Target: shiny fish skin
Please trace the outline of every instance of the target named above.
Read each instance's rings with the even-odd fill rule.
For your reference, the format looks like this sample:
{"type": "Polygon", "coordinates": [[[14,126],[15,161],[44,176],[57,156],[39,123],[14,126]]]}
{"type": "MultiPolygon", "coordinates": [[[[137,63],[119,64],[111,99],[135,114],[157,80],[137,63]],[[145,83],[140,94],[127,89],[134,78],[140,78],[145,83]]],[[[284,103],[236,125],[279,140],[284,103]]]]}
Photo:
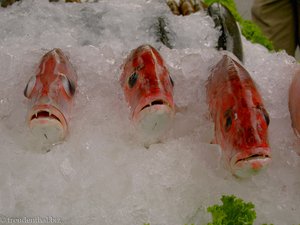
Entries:
{"type": "Polygon", "coordinates": [[[120,82],[123,89],[126,100],[131,110],[131,117],[134,123],[140,127],[142,127],[141,131],[148,135],[160,136],[168,127],[174,114],[175,109],[173,99],[173,87],[174,83],[165,65],[164,61],[158,51],[150,45],[142,45],[132,51],[125,61],[123,67],[123,71],[120,78],[120,82]]]}
{"type": "Polygon", "coordinates": [[[291,118],[292,126],[296,136],[300,138],[300,69],[298,69],[295,74],[290,86],[289,93],[289,109],[291,118]]]}
{"type": "Polygon", "coordinates": [[[73,99],[77,85],[77,75],[69,60],[60,49],[53,49],[43,56],[39,65],[37,73],[29,79],[24,91],[24,95],[30,100],[29,109],[27,119],[31,131],[44,142],[49,143],[56,143],[63,140],[67,136],[70,117],[73,104],[73,99]]]}
{"type": "Polygon", "coordinates": [[[261,97],[251,77],[241,64],[234,60],[229,56],[225,54],[217,65],[213,69],[207,83],[207,100],[210,112],[215,125],[215,142],[220,145],[223,155],[233,174],[239,177],[247,177],[252,174],[256,173],[270,163],[271,159],[270,153],[271,151],[268,141],[268,132],[269,116],[263,105],[261,97]]]}

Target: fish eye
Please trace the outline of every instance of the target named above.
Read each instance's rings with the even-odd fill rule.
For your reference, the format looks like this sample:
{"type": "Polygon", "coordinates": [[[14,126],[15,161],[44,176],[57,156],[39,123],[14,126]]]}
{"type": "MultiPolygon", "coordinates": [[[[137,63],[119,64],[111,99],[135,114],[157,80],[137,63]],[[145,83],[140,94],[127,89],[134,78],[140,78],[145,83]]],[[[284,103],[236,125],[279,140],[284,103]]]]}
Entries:
{"type": "Polygon", "coordinates": [[[232,120],[231,116],[227,116],[225,126],[225,131],[228,131],[230,128],[232,124],[232,120]]]}
{"type": "Polygon", "coordinates": [[[256,107],[260,110],[261,110],[264,117],[265,121],[267,125],[268,126],[269,126],[270,120],[269,115],[265,108],[261,105],[260,105],[256,107]]]}
{"type": "Polygon", "coordinates": [[[32,92],[36,82],[36,76],[32,76],[29,80],[24,90],[24,92],[23,92],[25,97],[29,98],[32,92]]]}
{"type": "Polygon", "coordinates": [[[174,82],[171,76],[169,76],[170,80],[171,83],[174,88],[174,82]]]}
{"type": "Polygon", "coordinates": [[[75,93],[76,88],[74,83],[69,80],[64,74],[60,74],[61,82],[62,80],[62,85],[65,91],[69,97],[72,97],[75,93]]]}
{"type": "Polygon", "coordinates": [[[229,131],[230,127],[231,129],[232,121],[232,110],[231,109],[227,110],[224,114],[225,122],[225,130],[226,132],[229,131]]]}
{"type": "Polygon", "coordinates": [[[129,77],[128,82],[130,88],[134,88],[133,87],[136,83],[138,78],[138,74],[135,72],[129,77]]]}

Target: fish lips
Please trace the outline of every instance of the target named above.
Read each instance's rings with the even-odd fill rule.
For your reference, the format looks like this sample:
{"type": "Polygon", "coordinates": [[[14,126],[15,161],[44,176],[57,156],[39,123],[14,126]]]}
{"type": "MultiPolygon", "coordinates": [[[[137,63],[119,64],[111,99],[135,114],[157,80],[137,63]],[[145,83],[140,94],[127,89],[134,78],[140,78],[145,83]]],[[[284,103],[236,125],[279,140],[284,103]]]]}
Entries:
{"type": "Polygon", "coordinates": [[[246,178],[256,174],[260,171],[265,168],[269,165],[271,161],[270,148],[268,147],[259,147],[254,149],[253,150],[252,148],[250,156],[249,154],[245,155],[245,153],[238,153],[233,156],[230,160],[230,167],[234,175],[240,178],[246,178]]]}
{"type": "Polygon", "coordinates": [[[133,113],[133,121],[145,134],[150,135],[154,135],[159,136],[169,128],[175,113],[175,110],[173,102],[168,100],[164,97],[158,96],[153,96],[153,97],[142,100],[139,105],[133,113]]]}
{"type": "Polygon", "coordinates": [[[41,140],[46,143],[56,143],[63,140],[66,136],[68,128],[67,126],[67,122],[65,117],[61,111],[55,107],[51,105],[38,105],[34,106],[28,115],[28,119],[29,127],[32,133],[41,140]]]}

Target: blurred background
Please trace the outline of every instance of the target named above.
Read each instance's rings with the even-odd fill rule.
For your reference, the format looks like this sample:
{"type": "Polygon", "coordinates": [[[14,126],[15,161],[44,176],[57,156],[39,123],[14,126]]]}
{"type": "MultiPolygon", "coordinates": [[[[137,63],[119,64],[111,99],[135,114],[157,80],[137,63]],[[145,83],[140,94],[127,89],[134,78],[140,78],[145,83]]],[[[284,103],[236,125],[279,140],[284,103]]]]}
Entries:
{"type": "MultiPolygon", "coordinates": [[[[251,8],[254,1],[255,0],[235,0],[236,5],[239,12],[244,19],[251,20],[251,8]]],[[[300,58],[300,51],[298,47],[295,54],[295,57],[299,62],[300,58]]]]}
{"type": "Polygon", "coordinates": [[[250,21],[251,17],[251,7],[253,3],[254,0],[235,0],[237,7],[238,10],[241,15],[244,19],[249,19],[250,21]]]}

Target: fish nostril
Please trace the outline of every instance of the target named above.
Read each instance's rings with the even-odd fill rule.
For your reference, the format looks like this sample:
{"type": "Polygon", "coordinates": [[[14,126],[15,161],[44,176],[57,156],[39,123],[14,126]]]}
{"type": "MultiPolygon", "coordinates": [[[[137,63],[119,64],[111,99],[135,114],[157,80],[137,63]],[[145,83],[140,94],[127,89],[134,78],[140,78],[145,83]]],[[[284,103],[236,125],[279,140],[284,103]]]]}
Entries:
{"type": "Polygon", "coordinates": [[[43,93],[39,99],[38,102],[39,100],[39,104],[50,104],[51,102],[51,100],[47,94],[49,93],[45,94],[43,93]]]}
{"type": "Polygon", "coordinates": [[[247,129],[246,132],[246,141],[248,144],[252,144],[256,142],[257,141],[255,137],[255,133],[253,128],[251,127],[247,129]]]}

